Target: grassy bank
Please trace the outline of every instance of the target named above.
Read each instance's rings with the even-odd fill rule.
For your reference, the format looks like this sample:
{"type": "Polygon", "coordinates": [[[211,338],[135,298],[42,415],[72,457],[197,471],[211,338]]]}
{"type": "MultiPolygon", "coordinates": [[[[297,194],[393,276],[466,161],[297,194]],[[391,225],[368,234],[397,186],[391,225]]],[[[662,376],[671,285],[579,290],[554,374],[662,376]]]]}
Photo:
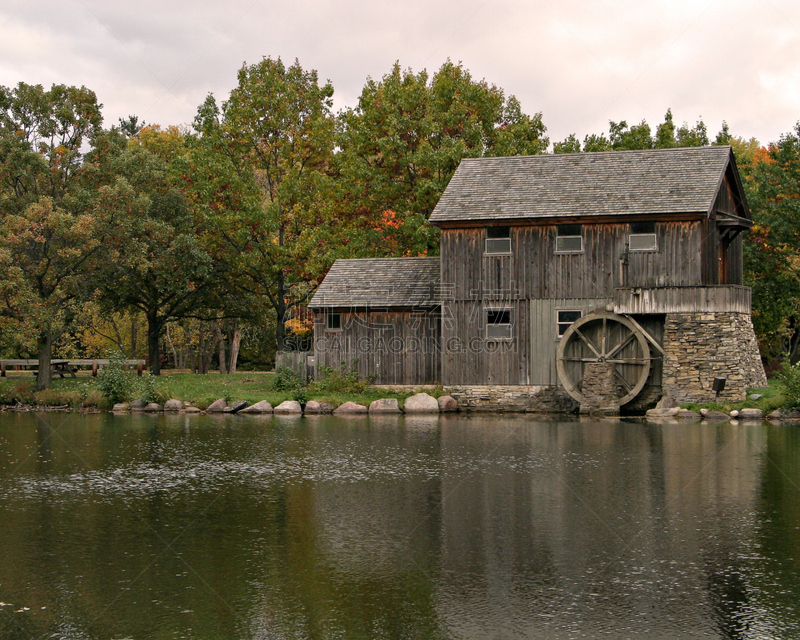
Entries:
{"type": "MultiPolygon", "coordinates": [[[[286,400],[299,399],[295,390],[277,391],[273,389],[274,374],[270,372],[245,372],[229,375],[210,373],[206,375],[168,371],[158,378],[153,379],[152,390],[156,395],[156,401],[163,402],[171,398],[176,398],[203,409],[219,398],[224,398],[228,403],[244,400],[251,404],[266,399],[274,406],[286,400]]],[[[110,409],[110,404],[97,389],[96,380],[87,374],[76,378],[55,379],[51,389],[35,392],[35,382],[32,376],[0,379],[0,404],[9,405],[21,404],[26,405],[91,409],[110,409]]],[[[384,389],[367,388],[354,392],[327,389],[323,386],[312,384],[302,390],[305,396],[304,400],[315,400],[329,403],[335,406],[351,401],[366,405],[377,399],[389,397],[397,398],[400,404],[412,393],[393,393],[384,389]]],[[[433,391],[432,396],[440,395],[441,391],[433,391]]]]}
{"type": "MultiPolygon", "coordinates": [[[[298,399],[302,401],[315,400],[337,406],[350,401],[368,406],[370,402],[382,398],[397,398],[401,406],[411,392],[400,393],[358,385],[358,390],[329,389],[325,385],[312,384],[300,390],[274,391],[274,374],[270,372],[245,372],[229,375],[210,373],[206,375],[168,371],[158,378],[151,379],[150,390],[160,404],[173,397],[203,409],[219,398],[224,398],[228,403],[244,400],[251,404],[265,399],[275,406],[286,400],[298,399]]],[[[23,405],[80,409],[110,409],[110,404],[97,388],[97,380],[85,373],[77,378],[54,379],[51,389],[36,391],[33,376],[0,379],[0,405],[23,405]]],[[[783,407],[785,403],[782,385],[776,380],[771,380],[767,388],[749,390],[747,401],[732,403],[688,404],[683,407],[694,410],[705,408],[726,412],[749,407],[761,409],[765,414],[783,407]],[[749,394],[760,394],[761,398],[754,400],[749,398],[749,394]]],[[[443,392],[441,388],[428,392],[438,397],[443,392]]]]}
{"type": "Polygon", "coordinates": [[[781,383],[776,378],[769,381],[769,386],[765,388],[753,388],[748,390],[748,399],[742,402],[730,402],[708,403],[705,404],[693,403],[681,406],[691,410],[698,411],[703,408],[729,413],[734,410],[740,410],[744,408],[757,408],[763,411],[765,416],[771,412],[784,407],[786,401],[781,383]],[[750,395],[759,395],[763,397],[755,400],[750,399],[750,395]]]}

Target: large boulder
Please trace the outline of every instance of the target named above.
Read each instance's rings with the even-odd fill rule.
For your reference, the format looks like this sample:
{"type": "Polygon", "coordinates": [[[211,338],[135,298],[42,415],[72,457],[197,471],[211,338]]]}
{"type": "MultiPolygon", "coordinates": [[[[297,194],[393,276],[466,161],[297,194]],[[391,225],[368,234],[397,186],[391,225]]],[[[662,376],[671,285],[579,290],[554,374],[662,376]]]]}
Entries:
{"type": "Polygon", "coordinates": [[[365,414],[369,412],[366,406],[358,404],[352,401],[348,401],[341,405],[333,411],[333,415],[346,415],[365,414]]]}
{"type": "Polygon", "coordinates": [[[123,403],[118,403],[113,405],[112,412],[125,412],[129,411],[130,407],[130,403],[125,402],[123,403]]]}
{"type": "Polygon", "coordinates": [[[154,403],[148,403],[143,409],[145,412],[154,413],[163,411],[163,407],[160,404],[152,402],[154,403]]]}
{"type": "Polygon", "coordinates": [[[456,400],[452,396],[448,395],[443,395],[438,398],[438,404],[440,412],[445,413],[458,411],[458,404],[456,400]]]}
{"type": "Polygon", "coordinates": [[[763,420],[764,413],[761,409],[753,408],[745,408],[740,410],[739,411],[739,416],[738,416],[740,420],[763,420]]]}
{"type": "Polygon", "coordinates": [[[397,414],[401,413],[398,402],[396,398],[384,398],[371,402],[368,410],[370,414],[397,414]]]}
{"type": "Polygon", "coordinates": [[[657,403],[655,409],[670,409],[679,407],[679,405],[674,397],[670,396],[663,396],[657,403]]]}
{"type": "Polygon", "coordinates": [[[776,410],[765,416],[769,420],[784,420],[795,421],[800,420],[800,411],[796,410],[776,410]]]}
{"type": "Polygon", "coordinates": [[[148,403],[142,399],[138,399],[130,403],[130,411],[143,411],[148,403]]]}
{"type": "Polygon", "coordinates": [[[336,408],[332,405],[325,402],[319,402],[311,399],[305,406],[304,410],[304,414],[309,415],[313,415],[332,414],[336,408]]]}
{"type": "Polygon", "coordinates": [[[169,399],[164,405],[164,412],[175,412],[183,410],[183,404],[181,400],[175,399],[169,399]]]}
{"type": "Polygon", "coordinates": [[[274,414],[293,415],[302,415],[302,408],[299,402],[292,400],[286,400],[274,408],[273,412],[274,414]]]}
{"type": "Polygon", "coordinates": [[[698,421],[701,419],[701,415],[697,412],[686,409],[680,409],[676,415],[676,418],[683,421],[698,421]]]}
{"type": "Polygon", "coordinates": [[[411,396],[405,400],[403,409],[405,413],[440,413],[439,404],[437,400],[428,394],[423,392],[411,396]]]}
{"type": "Polygon", "coordinates": [[[651,409],[646,412],[645,417],[649,419],[655,419],[676,418],[680,410],[680,407],[674,407],[670,408],[657,408],[651,409]]]}
{"type": "Polygon", "coordinates": [[[220,398],[214,402],[206,408],[206,413],[222,413],[227,407],[227,403],[224,398],[220,398]]]}
{"type": "Polygon", "coordinates": [[[269,414],[273,413],[273,408],[271,404],[266,400],[262,400],[250,406],[244,408],[239,411],[239,413],[244,414],[269,414]]]}
{"type": "Polygon", "coordinates": [[[719,411],[709,410],[704,409],[700,411],[703,419],[712,422],[721,422],[730,420],[730,416],[724,413],[719,411]]]}
{"type": "Polygon", "coordinates": [[[198,414],[202,411],[198,408],[193,406],[189,406],[184,409],[186,414],[198,414]]]}

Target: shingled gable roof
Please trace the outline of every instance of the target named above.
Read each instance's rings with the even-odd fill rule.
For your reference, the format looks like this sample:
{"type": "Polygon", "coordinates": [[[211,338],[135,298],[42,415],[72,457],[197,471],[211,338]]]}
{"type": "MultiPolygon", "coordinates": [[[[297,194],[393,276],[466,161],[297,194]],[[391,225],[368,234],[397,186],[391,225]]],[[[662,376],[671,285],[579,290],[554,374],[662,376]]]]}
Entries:
{"type": "MultiPolygon", "coordinates": [[[[729,164],[735,166],[730,146],[708,147],[488,158],[464,158],[429,219],[435,225],[461,221],[482,221],[548,218],[566,218],[661,214],[705,214],[710,211],[729,164]]],[[[735,189],[742,191],[734,170],[735,189]]]]}
{"type": "Polygon", "coordinates": [[[410,258],[364,259],[340,259],[335,261],[309,304],[309,308],[325,308],[340,307],[363,308],[430,306],[435,304],[440,282],[440,259],[436,257],[414,257],[410,258]]]}

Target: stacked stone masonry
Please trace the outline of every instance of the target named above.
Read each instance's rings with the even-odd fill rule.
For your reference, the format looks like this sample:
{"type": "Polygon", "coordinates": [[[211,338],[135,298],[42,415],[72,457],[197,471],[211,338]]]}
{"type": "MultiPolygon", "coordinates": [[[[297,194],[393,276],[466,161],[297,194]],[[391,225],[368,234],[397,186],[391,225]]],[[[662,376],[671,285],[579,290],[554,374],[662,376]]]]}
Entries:
{"type": "Polygon", "coordinates": [[[748,387],[766,387],[767,383],[750,315],[739,313],[679,313],[666,315],[663,342],[665,354],[663,362],[663,395],[674,396],[680,403],[697,402],[712,402],[715,397],[712,387],[714,377],[727,378],[725,389],[719,396],[722,401],[744,401],[748,387]]]}
{"type": "Polygon", "coordinates": [[[546,386],[508,385],[510,386],[490,385],[483,386],[475,385],[445,386],[444,391],[454,397],[458,403],[459,409],[469,411],[531,412],[540,413],[562,413],[573,412],[579,405],[561,388],[546,386]]]}

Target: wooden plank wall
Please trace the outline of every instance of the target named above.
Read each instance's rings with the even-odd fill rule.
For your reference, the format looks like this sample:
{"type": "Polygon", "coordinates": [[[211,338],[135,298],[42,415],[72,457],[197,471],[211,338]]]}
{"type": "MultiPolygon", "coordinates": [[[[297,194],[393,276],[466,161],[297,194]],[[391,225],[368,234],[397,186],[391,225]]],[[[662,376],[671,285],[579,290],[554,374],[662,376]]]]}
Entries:
{"type": "Polygon", "coordinates": [[[526,300],[515,299],[501,303],[496,300],[488,305],[479,300],[444,302],[442,308],[442,384],[506,385],[529,385],[530,360],[529,307],[526,300]],[[512,340],[495,340],[486,338],[486,326],[487,308],[497,308],[501,306],[509,310],[512,327],[512,340]]]}
{"type": "Polygon", "coordinates": [[[560,339],[557,330],[557,311],[562,310],[580,310],[584,315],[611,302],[611,298],[585,299],[539,299],[530,301],[531,362],[535,363],[530,374],[530,385],[555,385],[559,384],[556,368],[556,353],[560,339]]]}
{"type": "Polygon", "coordinates": [[[659,222],[656,226],[658,250],[654,252],[629,252],[627,267],[623,268],[620,261],[630,230],[629,224],[583,225],[584,251],[578,254],[555,254],[557,230],[556,225],[519,226],[511,228],[512,256],[484,256],[485,228],[443,229],[441,234],[442,288],[450,293],[453,300],[543,298],[596,298],[609,296],[616,286],[650,287],[702,285],[700,248],[703,233],[702,222],[659,222]]]}
{"type": "Polygon", "coordinates": [[[700,287],[647,289],[620,288],[614,291],[614,312],[624,314],[651,314],[709,312],[728,312],[751,313],[751,288],[735,285],[717,285],[700,287]]]}
{"type": "Polygon", "coordinates": [[[341,310],[341,330],[326,330],[326,316],[324,312],[315,314],[315,362],[318,375],[324,365],[337,370],[343,368],[349,371],[356,361],[360,380],[373,378],[375,384],[433,384],[441,381],[441,360],[440,355],[441,335],[439,310],[403,310],[391,311],[385,310],[341,310]]]}

